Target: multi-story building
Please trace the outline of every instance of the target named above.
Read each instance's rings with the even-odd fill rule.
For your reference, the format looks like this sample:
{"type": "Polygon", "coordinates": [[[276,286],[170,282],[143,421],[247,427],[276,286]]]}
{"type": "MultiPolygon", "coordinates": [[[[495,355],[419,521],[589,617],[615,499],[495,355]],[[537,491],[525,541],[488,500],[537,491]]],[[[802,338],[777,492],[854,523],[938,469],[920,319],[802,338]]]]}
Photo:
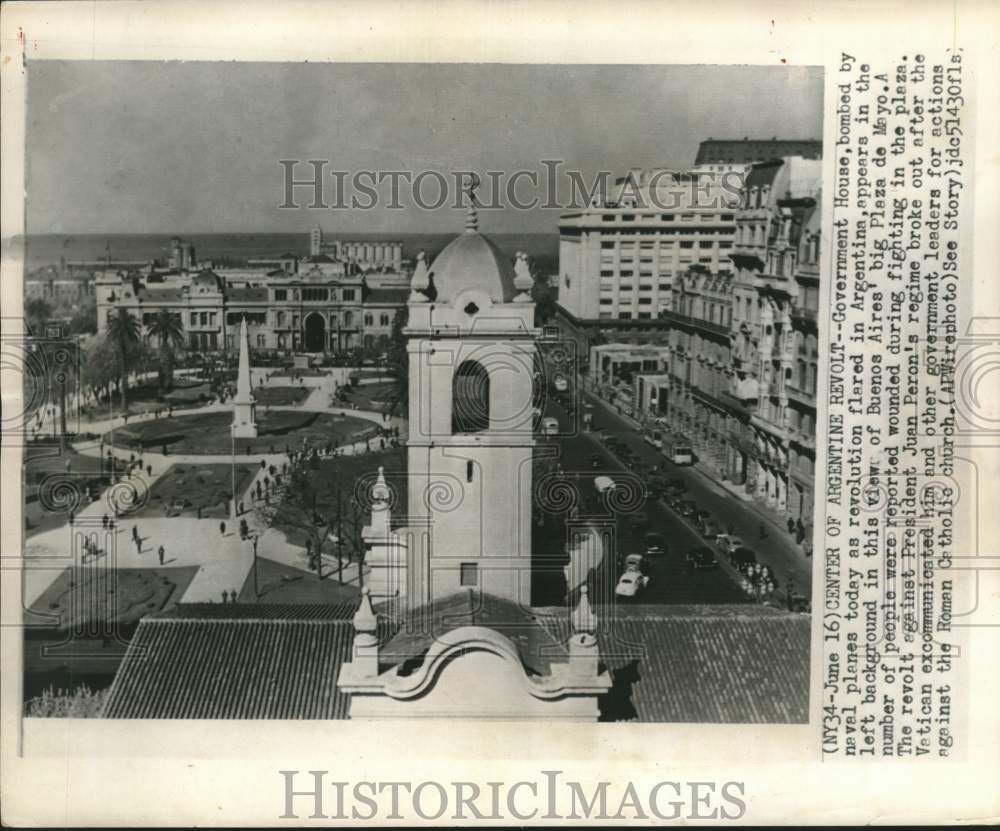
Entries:
{"type": "Polygon", "coordinates": [[[329,255],[331,258],[358,265],[363,271],[378,269],[385,269],[397,272],[403,269],[402,250],[402,243],[398,241],[360,240],[337,240],[324,241],[322,229],[317,225],[310,231],[310,256],[329,255]]]}
{"type": "Polygon", "coordinates": [[[732,298],[732,380],[726,396],[733,406],[726,467],[730,479],[783,514],[789,511],[796,518],[810,516],[812,471],[814,452],[816,365],[819,357],[814,318],[818,288],[820,161],[793,157],[754,165],[747,179],[743,205],[738,214],[736,244],[732,259],[736,268],[732,298]]]}
{"type": "Polygon", "coordinates": [[[732,374],[730,342],[733,278],[729,272],[714,273],[700,266],[694,266],[674,282],[672,309],[664,315],[670,326],[669,338],[670,364],[666,389],[658,392],[658,408],[670,430],[686,437],[701,462],[716,473],[724,473],[730,416],[721,394],[729,388],[732,374]]]}
{"type": "Polygon", "coordinates": [[[671,310],[673,279],[697,264],[722,275],[730,270],[736,229],[735,212],[746,171],[755,163],[790,155],[819,159],[823,148],[819,140],[708,140],[701,143],[693,169],[681,171],[665,169],[633,170],[617,181],[610,196],[585,208],[561,216],[557,314],[554,319],[564,337],[576,341],[580,355],[587,355],[592,344],[610,341],[636,344],[663,342],[670,327],[663,314],[671,310]]]}
{"type": "MultiPolygon", "coordinates": [[[[817,320],[819,299],[820,161],[793,157],[751,166],[737,217],[732,273],[715,273],[696,265],[673,281],[671,307],[661,316],[669,326],[669,356],[666,373],[639,376],[635,386],[636,418],[654,418],[688,439],[703,467],[773,509],[777,516],[808,527],[813,509],[818,351],[817,320]]],[[[628,355],[625,345],[608,345],[594,349],[594,354],[628,355]]]]}

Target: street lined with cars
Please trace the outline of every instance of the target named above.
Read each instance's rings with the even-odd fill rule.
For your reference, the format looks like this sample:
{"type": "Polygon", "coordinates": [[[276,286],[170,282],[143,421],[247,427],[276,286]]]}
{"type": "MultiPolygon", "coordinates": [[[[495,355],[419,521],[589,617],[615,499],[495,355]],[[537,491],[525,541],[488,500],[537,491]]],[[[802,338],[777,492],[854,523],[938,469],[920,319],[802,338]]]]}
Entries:
{"type": "Polygon", "coordinates": [[[619,597],[642,597],[641,603],[773,601],[786,606],[791,595],[799,608],[807,603],[810,584],[809,562],[778,536],[769,533],[750,508],[717,486],[705,483],[703,475],[689,466],[673,464],[657,447],[625,420],[608,410],[600,414],[601,431],[576,433],[575,413],[578,406],[607,408],[598,400],[572,403],[572,395],[548,403],[546,415],[560,420],[562,464],[566,471],[590,471],[589,491],[597,503],[605,502],[617,469],[640,479],[645,490],[646,504],[617,516],[618,552],[614,565],[614,583],[619,597]],[[617,591],[617,581],[626,574],[625,559],[631,552],[645,552],[650,563],[643,582],[636,580],[625,595],[617,591]],[[760,553],[743,542],[747,533],[765,548],[760,553]],[[787,574],[780,596],[776,572],[780,570],[787,574]],[[648,535],[658,536],[658,542],[648,546],[648,535]]]}

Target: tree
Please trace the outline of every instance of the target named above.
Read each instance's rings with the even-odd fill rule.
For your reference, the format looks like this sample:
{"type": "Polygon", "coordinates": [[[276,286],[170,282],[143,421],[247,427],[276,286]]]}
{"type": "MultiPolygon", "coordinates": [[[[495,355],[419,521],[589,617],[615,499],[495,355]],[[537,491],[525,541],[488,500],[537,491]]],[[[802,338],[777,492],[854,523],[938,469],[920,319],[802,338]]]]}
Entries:
{"type": "Polygon", "coordinates": [[[351,560],[357,552],[359,564],[363,558],[364,543],[362,533],[366,519],[362,508],[342,484],[322,487],[318,471],[312,469],[308,463],[300,463],[295,465],[284,479],[282,490],[266,502],[258,501],[254,509],[257,520],[264,526],[278,530],[291,539],[301,540],[314,558],[318,577],[323,579],[321,554],[325,552],[346,555],[351,560]],[[331,531],[336,534],[336,543],[331,537],[331,531]]]}
{"type": "Polygon", "coordinates": [[[403,333],[408,321],[408,309],[404,307],[397,311],[394,320],[387,351],[387,367],[394,376],[394,387],[390,395],[389,404],[389,414],[405,418],[408,414],[409,392],[409,356],[407,350],[407,339],[403,333]]]}
{"type": "Polygon", "coordinates": [[[161,390],[167,391],[173,388],[174,352],[183,346],[184,338],[184,327],[179,314],[171,312],[166,309],[161,309],[154,318],[148,329],[147,340],[154,338],[158,340],[160,361],[159,382],[161,390]]]}
{"type": "Polygon", "coordinates": [[[47,301],[41,298],[30,298],[25,303],[25,320],[28,334],[35,337],[40,337],[44,336],[45,326],[52,316],[52,307],[47,301]]]}
{"type": "Polygon", "coordinates": [[[130,359],[136,346],[140,341],[141,326],[137,318],[126,309],[117,309],[108,317],[107,328],[108,335],[117,347],[120,361],[120,390],[122,410],[127,413],[127,377],[132,363],[130,359]]]}
{"type": "Polygon", "coordinates": [[[67,334],[76,335],[95,334],[97,330],[97,316],[96,303],[93,298],[86,298],[72,310],[67,334]]]}
{"type": "Polygon", "coordinates": [[[536,305],[535,312],[535,325],[540,326],[546,323],[555,313],[556,307],[555,290],[549,282],[548,278],[537,276],[531,291],[532,297],[536,305]]]}

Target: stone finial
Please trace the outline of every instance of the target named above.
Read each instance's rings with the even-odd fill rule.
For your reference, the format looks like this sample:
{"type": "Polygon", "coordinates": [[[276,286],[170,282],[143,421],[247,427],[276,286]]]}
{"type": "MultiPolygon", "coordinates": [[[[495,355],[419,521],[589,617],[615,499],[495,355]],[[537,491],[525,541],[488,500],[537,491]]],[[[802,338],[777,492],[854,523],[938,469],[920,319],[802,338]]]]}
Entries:
{"type": "Polygon", "coordinates": [[[527,253],[518,250],[514,267],[515,273],[514,287],[521,293],[530,293],[533,283],[528,262],[527,253]]]}
{"type": "Polygon", "coordinates": [[[417,261],[411,282],[411,291],[409,302],[427,302],[427,297],[422,293],[428,291],[430,285],[429,272],[426,260],[426,254],[422,249],[417,256],[417,261]]]}
{"type": "Polygon", "coordinates": [[[373,646],[377,641],[376,635],[377,629],[377,616],[372,605],[369,588],[367,586],[362,589],[361,603],[353,618],[353,625],[356,633],[355,642],[357,646],[373,646]]]}
{"type": "Polygon", "coordinates": [[[379,465],[377,478],[371,493],[373,502],[384,503],[389,501],[391,494],[384,476],[384,467],[379,465]]]}
{"type": "Polygon", "coordinates": [[[585,584],[580,587],[580,595],[578,603],[572,614],[572,626],[575,634],[581,634],[592,635],[596,630],[597,621],[589,602],[588,593],[588,588],[585,584]]]}

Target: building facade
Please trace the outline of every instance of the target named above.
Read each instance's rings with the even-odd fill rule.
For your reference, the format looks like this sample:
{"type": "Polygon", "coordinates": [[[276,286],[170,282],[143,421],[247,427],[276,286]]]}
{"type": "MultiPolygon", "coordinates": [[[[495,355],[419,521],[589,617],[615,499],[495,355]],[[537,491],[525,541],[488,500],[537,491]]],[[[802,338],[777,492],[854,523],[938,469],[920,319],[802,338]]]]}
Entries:
{"type": "Polygon", "coordinates": [[[387,285],[359,273],[347,275],[342,263],[313,262],[308,259],[303,272],[294,275],[281,271],[266,272],[243,269],[198,272],[143,276],[104,272],[95,281],[99,333],[106,331],[108,316],[120,308],[130,311],[147,328],[163,309],[178,316],[183,324],[186,348],[196,351],[236,350],[239,325],[246,318],[250,345],[255,352],[299,352],[330,354],[364,348],[386,348],[395,315],[405,304],[408,291],[387,281],[387,285]]]}
{"type": "MultiPolygon", "coordinates": [[[[639,376],[635,386],[636,419],[655,420],[688,439],[701,466],[773,510],[776,517],[807,527],[811,521],[814,492],[818,335],[821,173],[819,160],[794,157],[752,165],[737,213],[731,271],[715,272],[696,264],[673,282],[670,309],[661,316],[668,325],[666,372],[639,376]]],[[[609,344],[592,350],[598,361],[589,370],[599,379],[607,374],[613,356],[623,358],[636,348],[621,344],[609,344]]]]}
{"type": "Polygon", "coordinates": [[[696,265],[721,275],[734,269],[730,257],[735,244],[736,211],[745,177],[753,164],[788,156],[812,160],[821,158],[823,142],[815,140],[708,140],[701,142],[694,166],[687,170],[652,169],[631,171],[616,182],[609,197],[596,199],[589,207],[561,216],[558,286],[558,308],[554,323],[560,327],[562,337],[577,342],[580,357],[588,356],[591,345],[608,341],[638,344],[663,343],[670,326],[664,317],[671,309],[673,280],[696,265]]]}

